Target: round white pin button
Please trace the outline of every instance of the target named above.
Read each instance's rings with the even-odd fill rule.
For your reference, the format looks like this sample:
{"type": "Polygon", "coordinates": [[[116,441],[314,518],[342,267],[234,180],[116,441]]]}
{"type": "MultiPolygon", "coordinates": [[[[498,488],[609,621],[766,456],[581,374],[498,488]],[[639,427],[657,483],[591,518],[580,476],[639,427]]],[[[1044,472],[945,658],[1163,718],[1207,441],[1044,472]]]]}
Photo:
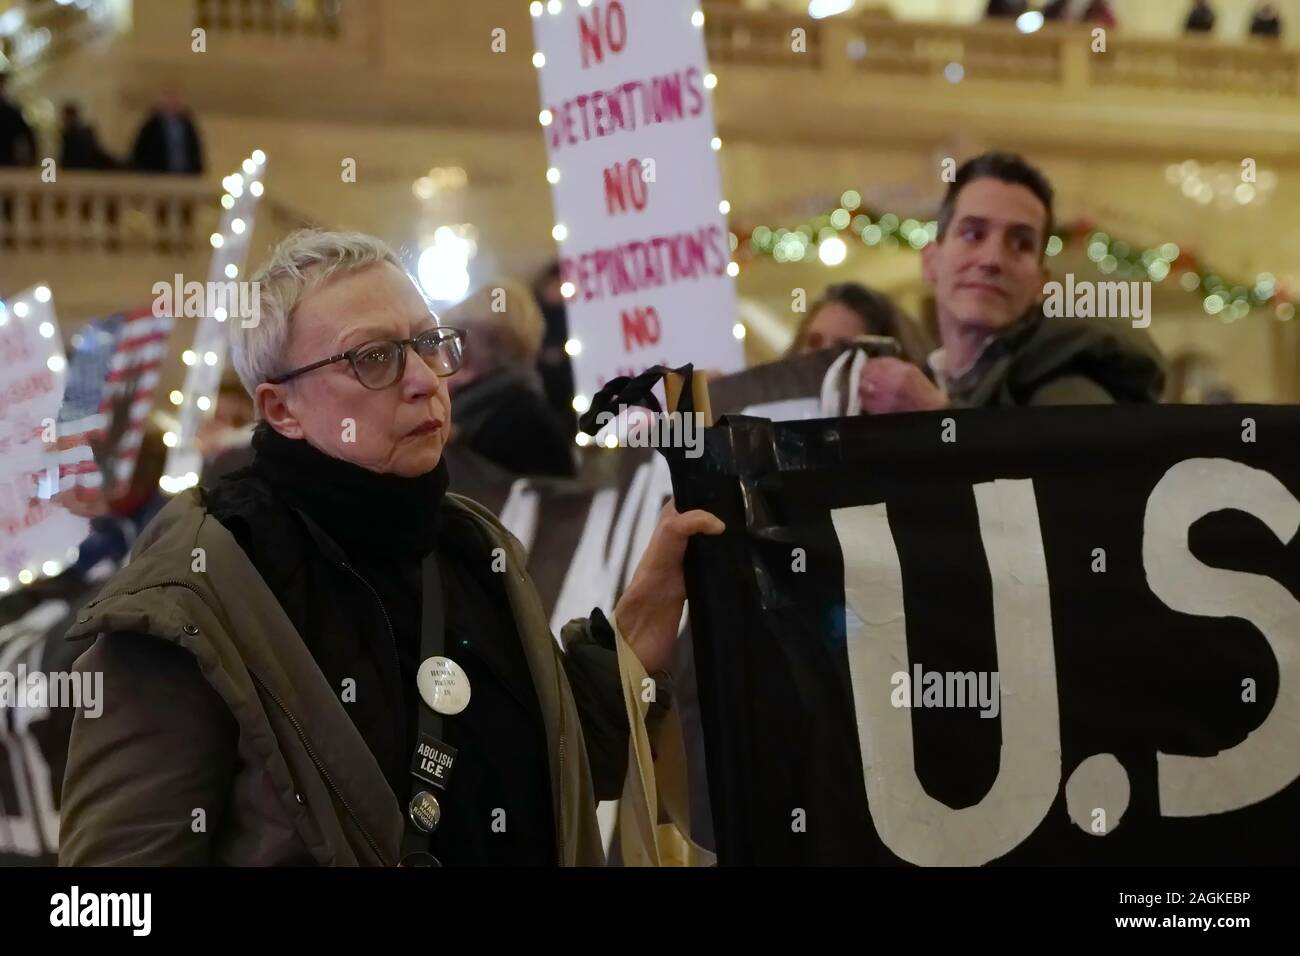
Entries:
{"type": "Polygon", "coordinates": [[[433,656],[421,663],[417,673],[417,684],[421,697],[435,712],[445,715],[454,715],[463,711],[469,702],[471,694],[470,682],[463,669],[451,659],[440,656],[433,656]]]}

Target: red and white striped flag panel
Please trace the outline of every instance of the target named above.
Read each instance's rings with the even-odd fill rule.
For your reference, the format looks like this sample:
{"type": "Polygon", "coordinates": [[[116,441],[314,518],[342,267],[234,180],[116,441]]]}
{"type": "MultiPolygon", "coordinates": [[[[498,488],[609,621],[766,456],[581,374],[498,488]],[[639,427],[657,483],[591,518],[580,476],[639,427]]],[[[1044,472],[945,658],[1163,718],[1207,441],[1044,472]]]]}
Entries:
{"type": "Polygon", "coordinates": [[[158,316],[146,307],[91,322],[72,339],[64,403],[60,411],[51,455],[58,468],[60,490],[103,487],[108,469],[111,498],[123,492],[131,478],[158,385],[174,319],[169,315],[158,316]]]}

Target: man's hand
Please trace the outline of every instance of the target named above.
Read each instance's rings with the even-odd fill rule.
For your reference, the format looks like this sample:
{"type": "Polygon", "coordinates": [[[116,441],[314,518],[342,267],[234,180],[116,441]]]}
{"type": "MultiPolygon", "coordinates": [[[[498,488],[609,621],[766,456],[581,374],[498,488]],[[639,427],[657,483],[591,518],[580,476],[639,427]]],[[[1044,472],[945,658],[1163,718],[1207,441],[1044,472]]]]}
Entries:
{"type": "Polygon", "coordinates": [[[614,615],[619,630],[648,673],[662,670],[670,660],[676,641],[686,594],[682,563],[687,540],[697,533],[714,535],[722,533],[725,527],[722,521],[707,511],[695,510],[680,514],[671,501],[665,505],[648,546],[641,558],[630,582],[617,604],[614,615]]]}
{"type": "Polygon", "coordinates": [[[908,362],[892,357],[869,358],[863,367],[858,385],[861,406],[869,414],[885,414],[902,412],[939,410],[950,406],[944,394],[926,378],[919,368],[908,362]]]}

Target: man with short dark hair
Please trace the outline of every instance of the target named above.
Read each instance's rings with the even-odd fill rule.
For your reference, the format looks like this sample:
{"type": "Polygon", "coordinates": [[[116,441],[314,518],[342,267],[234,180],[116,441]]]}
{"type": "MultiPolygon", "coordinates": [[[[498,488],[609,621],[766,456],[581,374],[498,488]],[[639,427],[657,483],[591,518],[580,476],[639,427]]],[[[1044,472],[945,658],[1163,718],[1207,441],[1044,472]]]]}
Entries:
{"type": "Polygon", "coordinates": [[[964,407],[1155,402],[1163,385],[1163,372],[1155,349],[1143,339],[1118,329],[1119,318],[1045,318],[1041,308],[1050,274],[1043,259],[1053,226],[1053,190],[1043,174],[1018,156],[992,151],[965,162],[949,186],[939,213],[937,241],[922,249],[923,276],[934,292],[941,346],[929,360],[942,387],[935,387],[915,365],[881,357],[866,362],[858,387],[863,409],[872,414],[964,407]]]}

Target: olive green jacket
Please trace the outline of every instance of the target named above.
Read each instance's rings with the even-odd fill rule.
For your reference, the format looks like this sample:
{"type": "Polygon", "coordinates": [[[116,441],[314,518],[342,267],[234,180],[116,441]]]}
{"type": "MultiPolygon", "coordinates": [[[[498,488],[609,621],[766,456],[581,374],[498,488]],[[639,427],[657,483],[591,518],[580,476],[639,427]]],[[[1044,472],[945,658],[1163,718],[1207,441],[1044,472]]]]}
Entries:
{"type": "MultiPolygon", "coordinates": [[[[144,531],[127,566],[77,616],[69,640],[99,639],[77,660],[77,671],[104,672],[103,713],[97,718],[76,714],[63,789],[60,862],[65,865],[215,864],[396,865],[404,821],[379,765],[274,596],[231,533],[206,511],[200,488],[178,495],[144,531]],[[207,805],[216,791],[223,794],[223,806],[188,805],[186,794],[207,805]]],[[[563,661],[518,543],[487,510],[471,501],[448,494],[445,506],[467,513],[482,532],[487,549],[502,547],[507,555],[506,589],[542,712],[549,752],[559,863],[601,866],[605,860],[582,725],[563,661]]]]}
{"type": "Polygon", "coordinates": [[[970,370],[948,383],[949,398],[958,407],[999,407],[1035,405],[1074,405],[1159,402],[1164,384],[1164,367],[1158,351],[1145,332],[1121,328],[1115,320],[1047,317],[1038,312],[990,339],[970,370]]]}

